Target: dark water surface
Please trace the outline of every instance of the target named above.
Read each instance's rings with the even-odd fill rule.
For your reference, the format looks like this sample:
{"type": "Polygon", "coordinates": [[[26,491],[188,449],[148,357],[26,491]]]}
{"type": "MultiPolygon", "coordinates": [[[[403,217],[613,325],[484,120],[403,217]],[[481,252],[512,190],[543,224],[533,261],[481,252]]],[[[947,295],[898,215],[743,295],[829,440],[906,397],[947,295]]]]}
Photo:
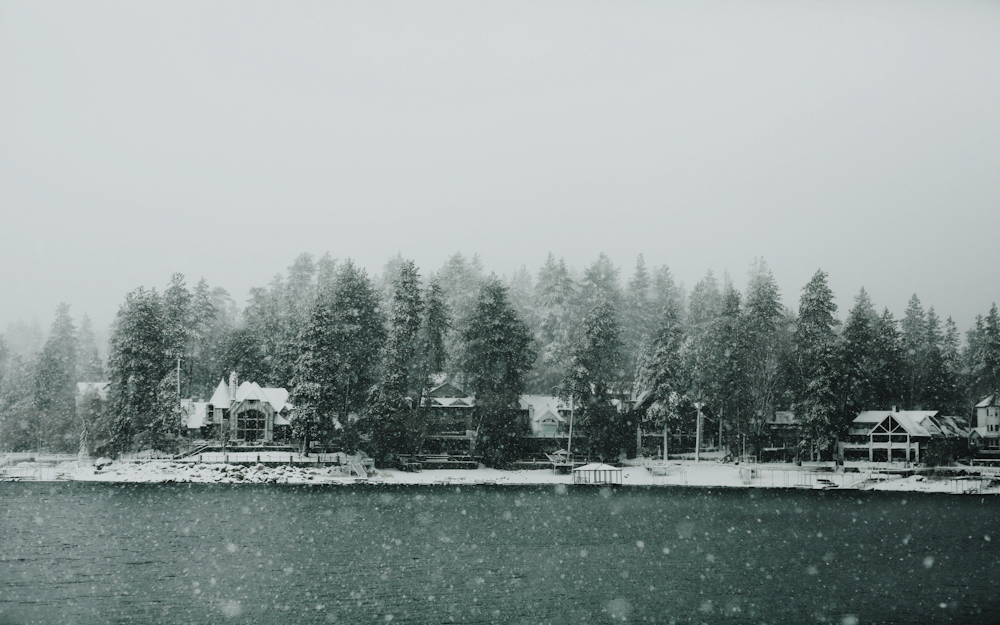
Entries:
{"type": "Polygon", "coordinates": [[[0,623],[581,623],[586,622],[729,623],[1000,623],[1000,498],[899,493],[671,488],[332,486],[62,483],[0,484],[0,623]]]}

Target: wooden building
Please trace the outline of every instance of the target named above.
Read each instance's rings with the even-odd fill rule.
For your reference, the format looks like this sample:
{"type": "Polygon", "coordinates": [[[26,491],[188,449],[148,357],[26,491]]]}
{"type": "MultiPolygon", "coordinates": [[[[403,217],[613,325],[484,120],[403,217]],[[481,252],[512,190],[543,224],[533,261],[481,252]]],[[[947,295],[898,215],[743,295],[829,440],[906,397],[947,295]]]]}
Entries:
{"type": "Polygon", "coordinates": [[[922,458],[936,462],[944,462],[967,448],[969,436],[968,424],[963,418],[942,415],[937,411],[901,411],[894,408],[890,411],[863,411],[852,421],[847,440],[839,444],[839,451],[845,459],[860,458],[873,462],[890,461],[921,462],[922,458]]]}

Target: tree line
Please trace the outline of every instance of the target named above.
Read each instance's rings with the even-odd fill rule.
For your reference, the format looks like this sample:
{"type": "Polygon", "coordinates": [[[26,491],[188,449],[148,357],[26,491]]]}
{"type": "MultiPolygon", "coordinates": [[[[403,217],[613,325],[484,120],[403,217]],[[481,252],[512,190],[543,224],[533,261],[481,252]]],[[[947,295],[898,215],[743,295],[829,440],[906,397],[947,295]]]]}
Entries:
{"type": "Polygon", "coordinates": [[[66,305],[61,305],[42,349],[35,355],[16,354],[0,344],[0,447],[76,451],[82,438],[103,454],[175,444],[180,426],[179,397],[209,398],[217,382],[236,370],[241,379],[291,390],[294,436],[314,440],[338,439],[345,447],[364,449],[380,459],[411,449],[428,425],[420,397],[445,376],[477,398],[478,449],[492,464],[502,464],[520,455],[526,427],[516,401],[525,392],[573,397],[582,450],[602,459],[635,452],[636,430],[691,429],[697,403],[718,423],[729,447],[762,445],[767,417],[779,410],[792,410],[804,426],[803,444],[828,452],[858,412],[869,409],[930,409],[967,417],[977,399],[1000,388],[1000,318],[995,305],[961,337],[955,325],[913,296],[899,321],[885,308],[880,313],[862,288],[842,322],[825,273],[819,270],[801,290],[797,312],[784,308],[776,281],[763,259],[753,263],[744,293],[709,272],[687,292],[666,267],[647,268],[641,254],[628,281],[604,254],[580,272],[550,255],[534,277],[523,266],[506,279],[486,274],[478,258],[455,254],[438,270],[423,277],[413,262],[396,256],[373,278],[352,262],[304,254],[265,287],[253,288],[242,311],[223,288],[210,288],[203,279],[193,289],[176,273],[164,290],[139,288],[127,295],[112,326],[106,365],[100,362],[91,324],[85,315],[77,329],[66,305]],[[108,398],[76,397],[76,382],[110,381],[108,398]]]}

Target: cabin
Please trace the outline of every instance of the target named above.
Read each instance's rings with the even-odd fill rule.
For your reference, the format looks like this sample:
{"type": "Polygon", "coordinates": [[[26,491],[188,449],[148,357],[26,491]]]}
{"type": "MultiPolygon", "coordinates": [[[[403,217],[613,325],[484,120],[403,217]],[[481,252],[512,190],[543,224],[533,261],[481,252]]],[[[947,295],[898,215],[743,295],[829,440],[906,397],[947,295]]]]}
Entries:
{"type": "Polygon", "coordinates": [[[203,436],[214,438],[224,438],[226,442],[236,445],[260,444],[288,440],[290,433],[290,414],[293,408],[288,402],[288,391],[283,388],[263,388],[252,382],[244,382],[238,386],[236,374],[232,373],[228,386],[223,379],[208,402],[191,402],[188,417],[188,431],[198,429],[203,436]]]}
{"type": "Polygon", "coordinates": [[[922,459],[926,462],[934,464],[946,462],[964,454],[968,450],[969,431],[968,422],[960,417],[946,416],[937,411],[902,411],[894,407],[889,411],[863,411],[852,421],[848,434],[848,440],[839,444],[840,452],[845,459],[866,459],[871,462],[900,461],[920,463],[922,459]]]}
{"type": "MultiPolygon", "coordinates": [[[[776,411],[765,417],[763,428],[763,442],[760,449],[761,460],[778,460],[787,461],[799,455],[799,451],[803,446],[802,425],[793,411],[776,411]]],[[[811,454],[815,450],[810,450],[811,454]]]]}
{"type": "Polygon", "coordinates": [[[535,438],[568,438],[571,408],[556,396],[525,394],[519,400],[519,408],[529,424],[531,436],[535,438]]]}
{"type": "Polygon", "coordinates": [[[992,394],[975,405],[975,424],[970,433],[970,444],[976,451],[978,456],[983,457],[1000,459],[1000,394],[992,394]]]}
{"type": "Polygon", "coordinates": [[[428,391],[423,397],[421,403],[427,414],[427,428],[423,443],[423,452],[428,453],[473,454],[477,426],[474,416],[475,398],[452,383],[443,382],[428,391]]]}

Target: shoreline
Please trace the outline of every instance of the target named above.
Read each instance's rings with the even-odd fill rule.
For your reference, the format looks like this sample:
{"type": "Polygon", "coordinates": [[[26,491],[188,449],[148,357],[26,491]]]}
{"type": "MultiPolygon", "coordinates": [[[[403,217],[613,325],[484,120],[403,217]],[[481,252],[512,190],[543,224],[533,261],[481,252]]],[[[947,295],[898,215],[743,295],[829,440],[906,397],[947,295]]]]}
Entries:
{"type": "MultiPolygon", "coordinates": [[[[573,475],[555,473],[550,469],[499,470],[482,467],[475,469],[431,469],[415,472],[387,469],[372,470],[367,476],[344,475],[344,467],[332,466],[272,465],[180,462],[171,460],[113,462],[98,468],[91,464],[69,461],[56,464],[37,462],[12,463],[0,469],[0,481],[49,482],[102,482],[121,483],[312,484],[433,485],[468,486],[491,485],[574,485],[573,475]]],[[[768,489],[872,490],[977,495],[1000,495],[1000,477],[993,471],[971,468],[954,468],[955,475],[921,475],[913,469],[878,466],[849,467],[851,472],[835,472],[829,463],[812,466],[797,466],[788,464],[738,465],[709,461],[680,460],[657,464],[648,468],[640,465],[621,467],[621,486],[675,486],[768,489]]]]}

